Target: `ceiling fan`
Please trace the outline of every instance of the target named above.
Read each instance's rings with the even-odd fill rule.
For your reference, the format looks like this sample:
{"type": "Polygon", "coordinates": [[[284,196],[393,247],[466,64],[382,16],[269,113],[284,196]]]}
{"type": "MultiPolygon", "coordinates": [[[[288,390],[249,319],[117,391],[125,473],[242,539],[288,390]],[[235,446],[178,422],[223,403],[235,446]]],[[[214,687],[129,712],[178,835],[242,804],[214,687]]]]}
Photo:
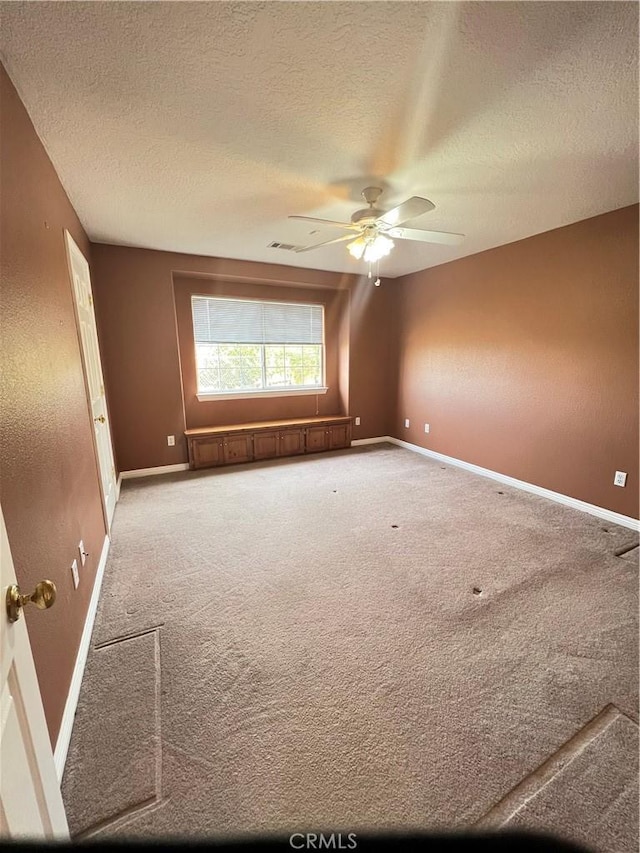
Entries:
{"type": "Polygon", "coordinates": [[[452,245],[458,245],[465,237],[461,234],[402,227],[405,223],[434,209],[435,205],[427,199],[415,196],[408,199],[396,207],[386,211],[375,206],[383,191],[380,187],[370,186],[362,190],[362,195],[369,207],[357,211],[352,215],[349,223],[298,215],[288,216],[289,219],[302,220],[349,230],[349,234],[322,242],[296,248],[295,252],[304,252],[337,243],[349,241],[347,248],[351,255],[357,259],[363,258],[369,265],[369,277],[371,277],[371,264],[375,263],[388,254],[394,246],[393,239],[398,239],[452,245]]]}

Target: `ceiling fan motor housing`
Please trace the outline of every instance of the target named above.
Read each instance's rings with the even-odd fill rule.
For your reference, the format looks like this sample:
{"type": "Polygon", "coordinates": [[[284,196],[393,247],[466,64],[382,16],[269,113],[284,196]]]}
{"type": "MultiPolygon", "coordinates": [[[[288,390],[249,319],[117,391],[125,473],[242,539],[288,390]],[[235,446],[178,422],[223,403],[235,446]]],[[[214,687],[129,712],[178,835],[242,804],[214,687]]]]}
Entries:
{"type": "Polygon", "coordinates": [[[351,217],[352,224],[366,225],[366,224],[374,222],[378,216],[382,215],[385,212],[375,207],[370,207],[356,211],[351,217]]]}
{"type": "Polygon", "coordinates": [[[369,206],[368,208],[362,209],[355,212],[351,217],[352,224],[361,224],[366,225],[368,221],[372,223],[377,217],[381,215],[384,211],[376,207],[375,203],[383,192],[382,188],[370,186],[365,188],[361,194],[369,206]]]}
{"type": "Polygon", "coordinates": [[[365,200],[370,206],[374,206],[376,202],[384,190],[380,187],[369,186],[364,189],[361,194],[365,200]]]}

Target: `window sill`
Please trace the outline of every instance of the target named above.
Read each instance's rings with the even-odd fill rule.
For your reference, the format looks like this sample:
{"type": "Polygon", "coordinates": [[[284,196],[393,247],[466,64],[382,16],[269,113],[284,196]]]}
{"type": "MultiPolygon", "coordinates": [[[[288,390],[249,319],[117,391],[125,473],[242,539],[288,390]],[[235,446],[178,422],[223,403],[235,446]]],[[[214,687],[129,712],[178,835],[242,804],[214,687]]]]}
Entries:
{"type": "Polygon", "coordinates": [[[275,397],[302,396],[308,396],[323,395],[327,393],[329,387],[315,387],[313,388],[279,389],[254,391],[221,393],[205,393],[196,395],[199,402],[219,401],[252,398],[275,397]]]}

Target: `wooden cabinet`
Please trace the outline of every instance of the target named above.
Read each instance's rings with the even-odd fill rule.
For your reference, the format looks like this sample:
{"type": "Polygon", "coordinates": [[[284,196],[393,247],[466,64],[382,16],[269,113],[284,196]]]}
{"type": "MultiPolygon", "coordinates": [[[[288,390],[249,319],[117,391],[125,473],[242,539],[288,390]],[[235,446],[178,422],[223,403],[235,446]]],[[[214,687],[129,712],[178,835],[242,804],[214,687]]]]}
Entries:
{"type": "Polygon", "coordinates": [[[342,423],[328,426],[328,439],[329,449],[335,449],[344,448],[350,446],[351,440],[351,424],[342,423]]]}
{"type": "Polygon", "coordinates": [[[279,439],[278,456],[289,456],[303,454],[305,451],[305,437],[303,428],[290,428],[279,432],[279,439]]]}
{"type": "Polygon", "coordinates": [[[194,469],[330,450],[349,447],[351,440],[351,417],[337,416],[332,418],[320,417],[296,420],[261,422],[186,430],[190,467],[194,469]]]}
{"type": "Polygon", "coordinates": [[[222,436],[218,436],[211,438],[206,438],[189,445],[189,457],[190,467],[194,469],[225,464],[224,462],[223,443],[222,436]]]}
{"type": "Polygon", "coordinates": [[[245,434],[235,435],[217,434],[213,436],[205,436],[196,441],[189,442],[189,459],[191,468],[211,467],[228,464],[252,461],[253,455],[252,436],[245,434]]]}
{"type": "Polygon", "coordinates": [[[306,433],[306,452],[319,452],[328,450],[344,448],[350,446],[351,438],[351,423],[327,424],[307,428],[306,433]]]}
{"type": "Polygon", "coordinates": [[[306,430],[306,452],[317,452],[329,450],[328,429],[326,425],[321,425],[323,426],[311,427],[306,430]]]}
{"type": "Polygon", "coordinates": [[[277,431],[268,430],[264,431],[258,431],[254,433],[254,459],[257,460],[275,458],[278,454],[279,439],[280,433],[277,431]]]}
{"type": "Polygon", "coordinates": [[[266,430],[256,430],[253,434],[254,460],[273,458],[280,456],[291,456],[305,453],[305,438],[303,429],[290,428],[278,431],[266,430]]]}
{"type": "Polygon", "coordinates": [[[253,460],[253,436],[250,434],[243,433],[238,435],[230,434],[224,436],[224,464],[248,462],[253,460]]]}

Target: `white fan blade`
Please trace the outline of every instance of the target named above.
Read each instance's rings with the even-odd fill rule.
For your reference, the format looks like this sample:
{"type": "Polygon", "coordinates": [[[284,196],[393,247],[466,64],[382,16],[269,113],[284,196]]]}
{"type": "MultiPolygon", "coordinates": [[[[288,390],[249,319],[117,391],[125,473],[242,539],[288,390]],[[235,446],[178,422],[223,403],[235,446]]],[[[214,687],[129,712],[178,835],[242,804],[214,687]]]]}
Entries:
{"type": "Polygon", "coordinates": [[[351,233],[347,235],[330,240],[303,247],[296,248],[294,251],[298,253],[303,252],[309,251],[314,249],[332,244],[355,239],[351,233]]]}
{"type": "Polygon", "coordinates": [[[350,230],[358,230],[358,226],[350,223],[345,223],[333,220],[319,219],[317,218],[299,215],[292,215],[287,217],[290,219],[302,220],[324,225],[329,225],[335,227],[346,228],[350,230]]]}
{"type": "Polygon", "coordinates": [[[385,231],[384,234],[394,238],[448,245],[459,245],[464,239],[464,235],[456,233],[443,232],[417,229],[412,229],[396,227],[385,231]]]}
{"type": "Polygon", "coordinates": [[[419,197],[411,197],[401,204],[394,208],[385,212],[375,220],[376,224],[381,224],[394,227],[430,211],[434,209],[435,205],[427,199],[419,197]]]}

